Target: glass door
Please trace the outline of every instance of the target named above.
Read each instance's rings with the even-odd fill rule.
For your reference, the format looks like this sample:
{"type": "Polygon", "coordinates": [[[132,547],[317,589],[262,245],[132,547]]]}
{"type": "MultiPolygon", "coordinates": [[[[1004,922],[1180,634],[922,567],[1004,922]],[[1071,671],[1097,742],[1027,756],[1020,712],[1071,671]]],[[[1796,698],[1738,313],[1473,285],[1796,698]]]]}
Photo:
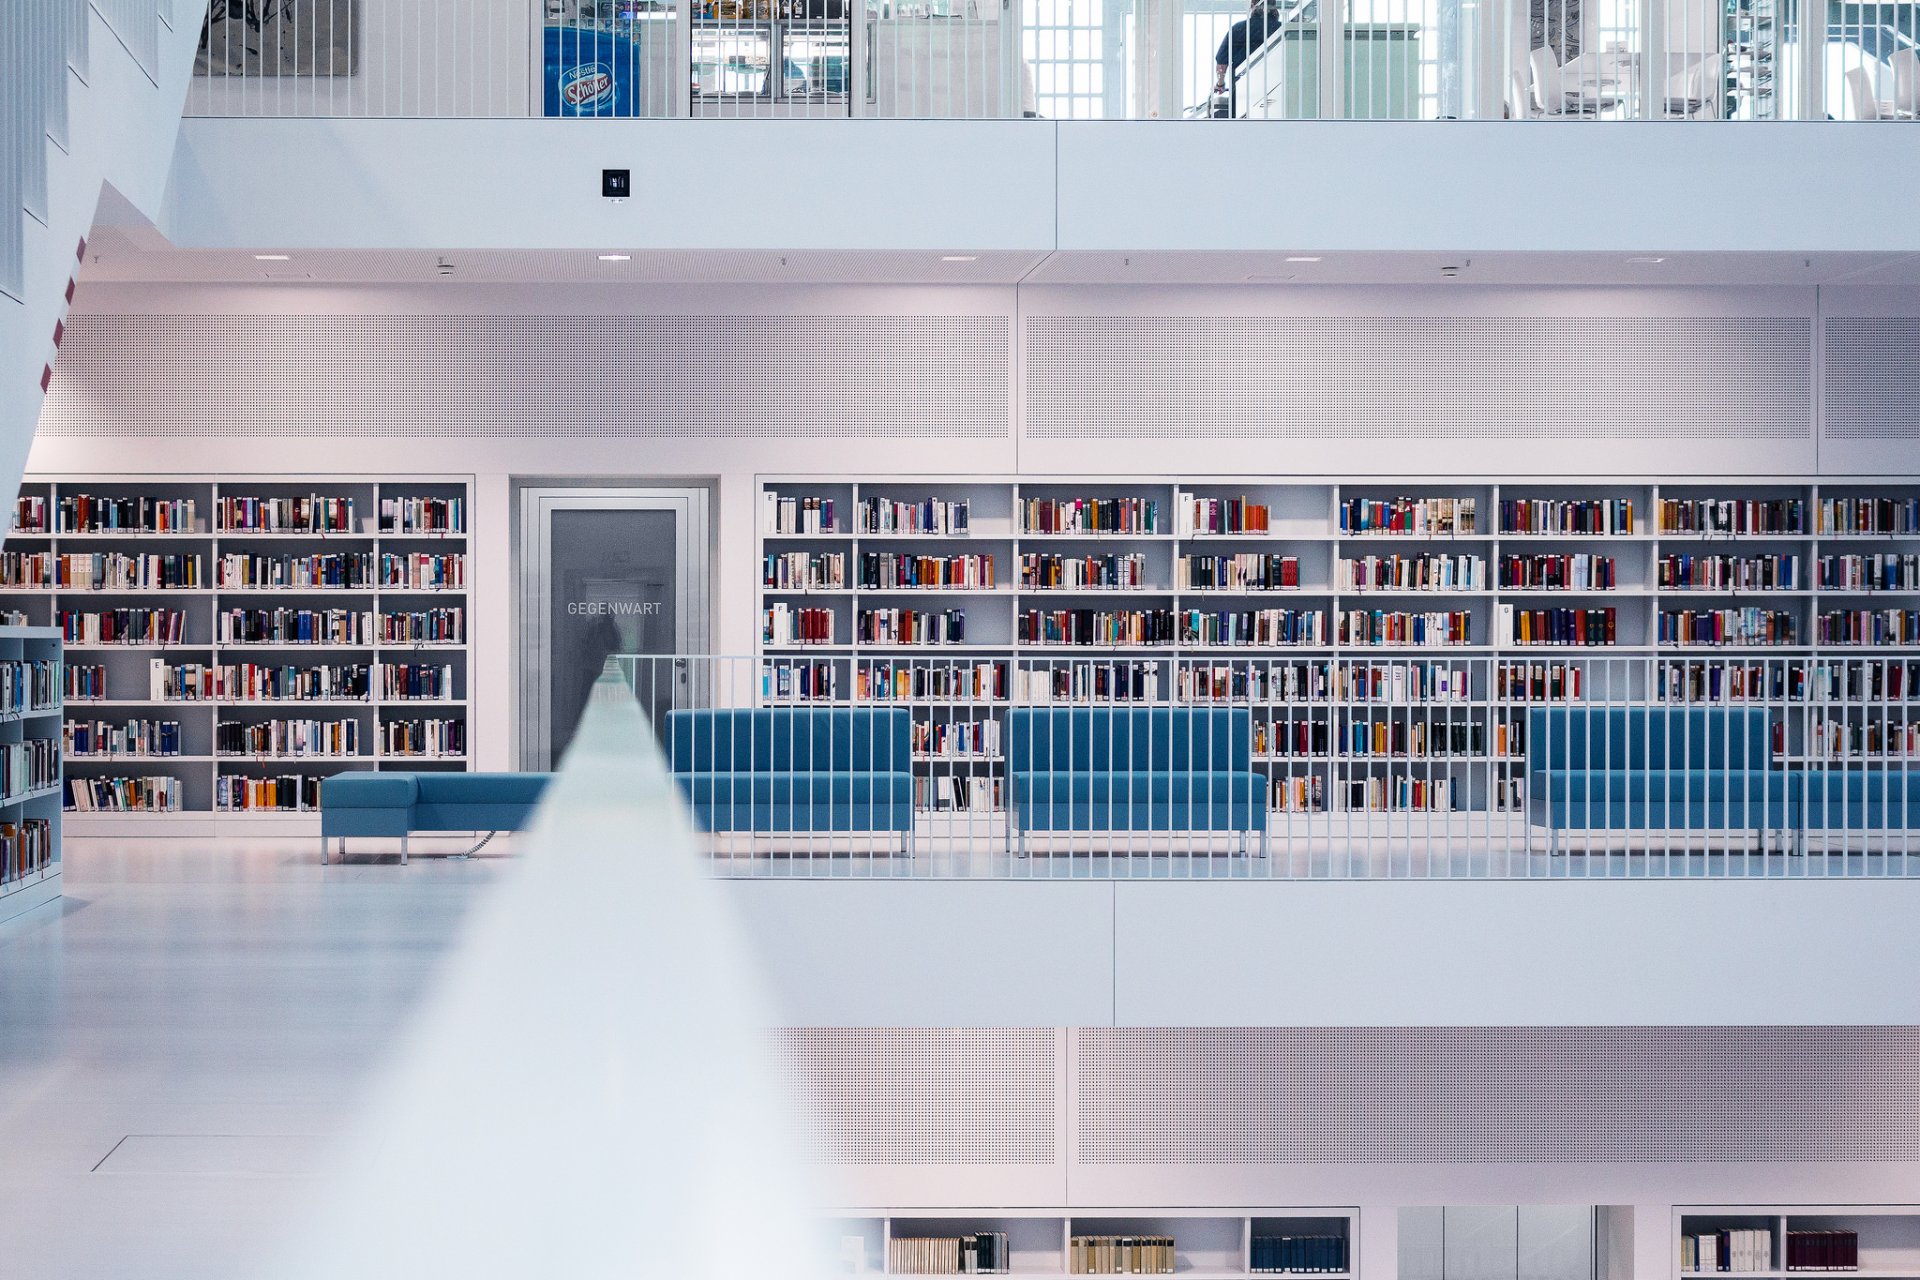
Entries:
{"type": "MultiPolygon", "coordinates": [[[[520,579],[522,758],[526,769],[549,771],[561,758],[608,658],[616,654],[674,655],[705,652],[708,640],[708,492],[704,489],[529,486],[520,489],[521,531],[520,579]]],[[[674,696],[674,689],[655,689],[661,707],[648,708],[655,716],[674,696]]]]}

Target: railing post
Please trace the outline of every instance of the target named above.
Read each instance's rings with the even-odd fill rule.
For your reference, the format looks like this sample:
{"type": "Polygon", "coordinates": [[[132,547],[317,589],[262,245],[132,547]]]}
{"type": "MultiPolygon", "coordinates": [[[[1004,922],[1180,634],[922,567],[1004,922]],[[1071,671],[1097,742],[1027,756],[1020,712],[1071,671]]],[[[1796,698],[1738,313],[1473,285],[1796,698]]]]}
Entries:
{"type": "Polygon", "coordinates": [[[1797,17],[1800,89],[1798,118],[1805,120],[1822,120],[1826,118],[1824,82],[1826,40],[1828,32],[1827,0],[1796,0],[1797,17]]]}
{"type": "Polygon", "coordinates": [[[1326,121],[1346,118],[1346,0],[1316,0],[1319,86],[1318,118],[1326,121]]]}
{"type": "Polygon", "coordinates": [[[1641,51],[1638,93],[1635,115],[1641,119],[1654,119],[1664,117],[1665,109],[1668,57],[1668,0],[1640,0],[1638,17],[1641,24],[1641,51]]]}

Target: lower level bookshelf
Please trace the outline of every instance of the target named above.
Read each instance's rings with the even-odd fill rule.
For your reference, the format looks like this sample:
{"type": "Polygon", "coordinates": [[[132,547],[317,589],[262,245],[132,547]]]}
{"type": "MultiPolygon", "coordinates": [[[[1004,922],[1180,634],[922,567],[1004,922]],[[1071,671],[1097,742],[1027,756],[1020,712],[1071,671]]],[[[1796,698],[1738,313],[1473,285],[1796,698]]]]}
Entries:
{"type": "Polygon", "coordinates": [[[62,644],[58,629],[26,626],[0,626],[0,920],[9,918],[60,897],[62,864],[62,736],[61,732],[62,644]]]}

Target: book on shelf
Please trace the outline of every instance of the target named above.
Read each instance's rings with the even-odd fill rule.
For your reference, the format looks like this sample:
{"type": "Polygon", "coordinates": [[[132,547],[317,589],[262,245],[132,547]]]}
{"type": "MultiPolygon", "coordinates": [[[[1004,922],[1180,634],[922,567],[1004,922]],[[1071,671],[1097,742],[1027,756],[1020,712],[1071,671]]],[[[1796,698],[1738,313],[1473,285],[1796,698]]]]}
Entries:
{"type": "Polygon", "coordinates": [[[459,535],[466,531],[466,500],[462,497],[421,497],[389,497],[380,499],[378,529],[383,534],[412,535],[459,535]]]}
{"type": "Polygon", "coordinates": [[[1920,591],[1920,553],[1890,554],[1854,554],[1821,556],[1819,563],[1819,585],[1822,590],[1868,591],[1920,591]]]}
{"type": "Polygon", "coordinates": [[[1005,811],[1004,779],[998,777],[955,773],[932,776],[916,775],[913,780],[914,807],[918,810],[941,812],[995,813],[1005,811]]]}
{"type": "Polygon", "coordinates": [[[295,644],[367,645],[374,640],[374,613],[344,609],[319,610],[303,608],[280,607],[271,609],[257,608],[233,608],[217,614],[217,639],[219,644],[295,644]]]}
{"type": "Polygon", "coordinates": [[[1232,611],[1183,610],[1180,615],[1179,642],[1183,645],[1208,646],[1245,646],[1326,645],[1329,631],[1324,610],[1297,610],[1285,608],[1268,608],[1232,611]]]}
{"type": "Polygon", "coordinates": [[[67,720],[63,726],[63,746],[69,757],[86,757],[131,755],[146,756],[173,756],[181,754],[181,722],[135,719],[121,723],[67,720]]]}
{"type": "Polygon", "coordinates": [[[223,495],[216,500],[217,530],[221,532],[260,533],[349,534],[357,531],[353,498],[313,494],[300,496],[258,497],[223,495]]]}
{"type": "Polygon", "coordinates": [[[769,553],[763,556],[763,588],[791,591],[844,589],[847,585],[845,552],[788,552],[784,553],[769,553]]]}
{"type": "Polygon", "coordinates": [[[1001,725],[998,719],[984,718],[952,721],[914,720],[910,736],[912,752],[917,756],[965,759],[998,757],[1002,751],[1001,725]]]}
{"type": "Polygon", "coordinates": [[[924,610],[908,608],[861,609],[856,620],[856,640],[861,645],[963,645],[967,640],[964,609],[924,610]]]}
{"type": "Polygon", "coordinates": [[[1830,761],[1871,759],[1900,760],[1920,759],[1920,722],[1902,720],[1890,722],[1879,717],[1860,720],[1843,720],[1816,716],[1806,725],[1806,753],[1811,758],[1830,761]]]}
{"type": "Polygon", "coordinates": [[[1231,498],[1208,498],[1182,492],[1176,495],[1176,511],[1179,524],[1178,532],[1183,535],[1265,535],[1271,532],[1270,507],[1243,496],[1231,498]]]}
{"type": "Polygon", "coordinates": [[[942,588],[956,590],[990,589],[996,586],[994,558],[986,554],[970,554],[941,557],[888,552],[862,552],[859,559],[859,587],[868,590],[942,588]]]}
{"type": "Polygon", "coordinates": [[[176,645],[184,642],[185,616],[183,611],[146,608],[124,608],[89,612],[62,610],[58,612],[57,621],[67,645],[176,645]]]}
{"type": "Polygon", "coordinates": [[[837,701],[841,698],[840,664],[829,661],[810,662],[766,662],[761,666],[760,697],[767,702],[837,701]]]}
{"type": "Polygon", "coordinates": [[[416,611],[383,611],[380,617],[379,642],[390,645],[461,644],[466,640],[464,607],[453,606],[416,611]]]}
{"type": "Polygon", "coordinates": [[[1779,702],[1804,698],[1807,687],[1807,670],[1804,664],[1779,660],[1733,662],[1666,659],[1655,669],[1651,694],[1657,701],[1679,703],[1723,703],[1756,701],[1779,702]]]}
{"type": "Polygon", "coordinates": [[[1331,755],[1334,741],[1333,726],[1322,717],[1281,720],[1255,720],[1252,729],[1252,752],[1257,757],[1280,758],[1323,758],[1331,755]]]}
{"type": "Polygon", "coordinates": [[[1904,646],[1920,644],[1920,609],[1888,609],[1823,611],[1816,620],[1816,643],[1823,645],[1904,646]]]}
{"type": "Polygon", "coordinates": [[[1663,534],[1753,534],[1800,535],[1808,532],[1806,500],[1796,497],[1775,499],[1705,498],[1686,499],[1664,498],[1658,502],[1658,531],[1663,534]]]}
{"type": "Polygon", "coordinates": [[[1567,608],[1524,609],[1508,604],[1499,606],[1500,625],[1506,643],[1517,645],[1596,647],[1612,646],[1618,644],[1618,624],[1617,609],[1611,606],[1591,609],[1567,608]]]}
{"type": "Polygon", "coordinates": [[[51,865],[54,853],[51,820],[43,818],[0,820],[0,883],[14,882],[43,872],[51,865]]]}
{"type": "Polygon", "coordinates": [[[762,533],[777,535],[808,535],[840,532],[835,516],[835,501],[831,497],[782,495],[771,491],[762,491],[762,533]]]}
{"type": "Polygon", "coordinates": [[[1140,553],[1075,556],[1046,553],[1022,553],[1019,564],[1019,585],[1024,590],[1071,590],[1144,589],[1146,585],[1146,557],[1140,553]]]}
{"type": "Polygon", "coordinates": [[[891,1237],[888,1241],[887,1273],[894,1274],[939,1275],[976,1274],[1007,1274],[1011,1266],[1008,1236],[1002,1232],[978,1232],[943,1237],[891,1237]]]}
{"type": "Polygon", "coordinates": [[[1920,497],[1828,497],[1818,502],[1818,532],[1822,534],[1851,535],[1920,535],[1920,497]]]}
{"type": "Polygon", "coordinates": [[[1020,667],[1015,674],[1014,701],[1024,705],[1158,702],[1162,695],[1162,670],[1160,662],[1123,662],[1079,662],[1020,667]]]}
{"type": "Polygon", "coordinates": [[[314,700],[366,701],[370,696],[370,667],[366,664],[342,664],[311,666],[248,663],[228,664],[171,663],[157,657],[149,662],[148,697],[155,701],[258,701],[262,702],[314,700]]]}
{"type": "Polygon", "coordinates": [[[1397,775],[1348,778],[1338,782],[1336,793],[1342,797],[1344,810],[1359,812],[1448,812],[1458,808],[1455,780],[1449,777],[1397,775]]]}
{"type": "Polygon", "coordinates": [[[1569,663],[1503,662],[1495,668],[1495,695],[1500,701],[1533,702],[1579,701],[1583,699],[1587,673],[1583,667],[1569,663]]]}
{"type": "Polygon", "coordinates": [[[1335,566],[1335,587],[1342,591],[1477,591],[1486,587],[1485,560],[1481,556],[1425,553],[1417,556],[1375,555],[1339,559],[1335,566]]]}
{"type": "Polygon", "coordinates": [[[1326,662],[1277,662],[1239,660],[1207,663],[1182,662],[1175,673],[1175,698],[1184,703],[1233,702],[1289,702],[1322,701],[1330,696],[1333,683],[1326,662]]]}
{"type": "Polygon", "coordinates": [[[1425,703],[1469,700],[1472,683],[1469,669],[1445,663],[1420,662],[1381,664],[1345,663],[1335,668],[1332,696],[1342,701],[1399,703],[1425,703]]]}
{"type": "MultiPolygon", "coordinates": [[[[1479,720],[1409,720],[1397,718],[1386,720],[1358,720],[1348,723],[1341,738],[1343,752],[1356,757],[1428,756],[1482,756],[1488,754],[1489,724],[1479,720]]],[[[1503,758],[1518,755],[1523,731],[1517,723],[1502,721],[1491,726],[1492,755],[1503,758]]]]}
{"type": "Polygon", "coordinates": [[[1171,646],[1177,634],[1176,615],[1168,609],[1116,610],[1082,608],[1078,609],[1026,610],[1016,615],[1016,639],[1022,644],[1103,647],[1171,646]]]}
{"type": "Polygon", "coordinates": [[[1687,610],[1661,610],[1658,621],[1658,642],[1667,645],[1764,646],[1791,646],[1798,642],[1797,618],[1792,612],[1754,607],[1687,610]]]}
{"type": "Polygon", "coordinates": [[[63,742],[53,738],[32,738],[20,742],[0,744],[0,803],[8,802],[24,793],[59,786],[63,742]]]}
{"type": "Polygon", "coordinates": [[[1629,497],[1603,499],[1502,499],[1499,503],[1499,532],[1503,534],[1530,535],[1629,536],[1635,532],[1634,503],[1629,497]]]}
{"type": "Polygon", "coordinates": [[[833,609],[814,607],[796,607],[783,602],[776,602],[762,609],[762,645],[778,647],[815,644],[830,645],[835,643],[835,615],[833,609]]]}
{"type": "MultiPolygon", "coordinates": [[[[107,695],[106,666],[99,664],[70,665],[65,668],[63,683],[64,698],[69,701],[95,701],[105,699],[107,695]]],[[[11,710],[18,708],[5,708],[11,710]]]]}
{"type": "Polygon", "coordinates": [[[1727,1228],[1718,1230],[1688,1233],[1681,1236],[1681,1269],[1687,1272],[1751,1273],[1773,1270],[1773,1234],[1768,1228],[1727,1228]]]}
{"type": "MultiPolygon", "coordinates": [[[[0,714],[46,709],[59,705],[62,679],[60,662],[52,660],[0,661],[0,714]]],[[[98,671],[104,668],[91,667],[71,670],[98,671]]]]}
{"type": "Polygon", "coordinates": [[[328,721],[313,719],[292,719],[245,723],[222,721],[215,725],[215,754],[223,756],[282,757],[353,757],[361,754],[360,725],[355,718],[344,718],[328,721]]]}
{"type": "Polygon", "coordinates": [[[1472,644],[1472,613],[1465,611],[1431,611],[1343,610],[1339,614],[1336,642],[1341,645],[1368,646],[1463,646],[1472,644]]]}
{"type": "Polygon", "coordinates": [[[386,589],[423,591],[464,590],[466,586],[466,557],[464,553],[439,553],[417,552],[403,553],[381,552],[379,585],[386,589]]]}
{"type": "Polygon", "coordinates": [[[78,812],[176,812],[181,808],[181,779],[165,776],[143,776],[139,777],[71,777],[67,779],[67,810],[78,812]]]}
{"type": "Polygon", "coordinates": [[[1155,535],[1163,532],[1159,502],[1144,497],[1097,498],[1026,498],[1020,503],[1021,533],[1040,535],[1155,535]]]}
{"type": "Polygon", "coordinates": [[[1852,1230],[1790,1229],[1785,1232],[1785,1261],[1787,1271],[1855,1271],[1860,1269],[1858,1234],[1852,1230]]]}
{"type": "Polygon", "coordinates": [[[1806,691],[1808,697],[1823,701],[1850,702],[1882,702],[1920,699],[1920,659],[1850,659],[1839,661],[1821,661],[1806,670],[1806,691]]]}
{"type": "Polygon", "coordinates": [[[454,667],[450,664],[384,663],[381,669],[380,697],[387,701],[446,701],[456,697],[454,667]]]}
{"type": "Polygon", "coordinates": [[[378,750],[381,755],[391,757],[462,757],[467,751],[466,722],[462,717],[382,720],[378,727],[378,750]]]}
{"type": "Polygon", "coordinates": [[[1171,1236],[1149,1235],[1075,1235],[1070,1238],[1069,1269],[1070,1274],[1114,1275],[1127,1274],[1172,1274],[1176,1267],[1175,1239],[1171,1236]]]}
{"type": "Polygon", "coordinates": [[[948,500],[929,498],[916,501],[900,501],[867,496],[857,506],[857,529],[860,534],[892,534],[966,537],[970,532],[970,500],[948,500]]]}
{"type": "Polygon", "coordinates": [[[1724,591],[1799,590],[1805,585],[1800,571],[1800,558],[1797,554],[1726,555],[1662,554],[1657,565],[1657,586],[1664,590],[1717,590],[1724,591]]]}
{"type": "Polygon", "coordinates": [[[1323,813],[1327,810],[1326,779],[1318,772],[1299,776],[1281,776],[1273,778],[1269,803],[1272,810],[1291,813],[1323,813]]]}
{"type": "Polygon", "coordinates": [[[1250,1271],[1255,1274],[1315,1274],[1344,1273],[1349,1270],[1348,1242],[1346,1235],[1321,1234],[1317,1235],[1255,1235],[1251,1238],[1250,1271]]]}
{"type": "Polygon", "coordinates": [[[1472,497],[1403,497],[1382,500],[1358,498],[1342,499],[1339,509],[1339,531],[1351,535],[1451,536],[1472,535],[1477,531],[1476,499],[1472,497]]]}
{"type": "Polygon", "coordinates": [[[307,774],[287,774],[270,777],[252,777],[224,774],[215,779],[214,808],[222,812],[312,812],[320,809],[321,777],[307,774]]]}
{"type": "Polygon", "coordinates": [[[10,534],[43,534],[48,532],[48,497],[41,495],[20,494],[16,500],[16,506],[10,534]]]}
{"type": "Polygon", "coordinates": [[[973,662],[941,661],[891,661],[862,663],[854,673],[854,698],[860,701],[1007,701],[1010,692],[1008,664],[1002,660],[973,662]]]}
{"type": "Polygon", "coordinates": [[[1616,560],[1612,555],[1585,553],[1543,554],[1503,554],[1499,560],[1499,584],[1502,588],[1525,590],[1607,591],[1616,589],[1618,584],[1616,560]]]}
{"type": "Polygon", "coordinates": [[[216,584],[223,589],[350,589],[371,587],[375,581],[375,555],[369,551],[298,555],[262,555],[247,553],[224,553],[216,559],[216,584]]]}
{"type": "Polygon", "coordinates": [[[164,499],[152,497],[112,498],[83,494],[61,495],[55,507],[55,533],[194,533],[197,526],[196,503],[191,499],[164,499]]]}
{"type": "Polygon", "coordinates": [[[31,589],[98,590],[196,589],[205,586],[199,554],[170,554],[7,552],[0,555],[0,587],[12,590],[31,589]]]}
{"type": "Polygon", "coordinates": [[[1301,586],[1299,559],[1291,555],[1256,553],[1240,553],[1231,555],[1182,554],[1176,561],[1176,588],[1183,590],[1221,590],[1225,591],[1294,590],[1301,586]]]}

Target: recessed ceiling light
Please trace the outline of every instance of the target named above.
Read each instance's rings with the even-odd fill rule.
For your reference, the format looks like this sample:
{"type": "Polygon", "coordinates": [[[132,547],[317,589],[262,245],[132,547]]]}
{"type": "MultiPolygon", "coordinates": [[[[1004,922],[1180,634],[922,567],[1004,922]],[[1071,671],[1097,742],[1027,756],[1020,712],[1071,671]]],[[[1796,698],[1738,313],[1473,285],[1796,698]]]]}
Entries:
{"type": "Polygon", "coordinates": [[[1322,261],[1321,256],[1288,256],[1285,261],[1291,263],[1316,263],[1322,261]]]}
{"type": "Polygon", "coordinates": [[[632,255],[628,254],[619,254],[603,254],[599,255],[599,260],[603,262],[626,262],[632,260],[632,255]]]}
{"type": "Polygon", "coordinates": [[[944,255],[941,260],[947,262],[971,262],[977,260],[977,255],[944,255]]]}
{"type": "Polygon", "coordinates": [[[253,256],[257,261],[270,262],[283,262],[291,260],[291,256],[286,254],[257,254],[253,256]]]}
{"type": "Polygon", "coordinates": [[[1667,258],[1659,256],[1637,256],[1626,259],[1628,264],[1636,264],[1647,265],[1664,263],[1667,258]]]}

